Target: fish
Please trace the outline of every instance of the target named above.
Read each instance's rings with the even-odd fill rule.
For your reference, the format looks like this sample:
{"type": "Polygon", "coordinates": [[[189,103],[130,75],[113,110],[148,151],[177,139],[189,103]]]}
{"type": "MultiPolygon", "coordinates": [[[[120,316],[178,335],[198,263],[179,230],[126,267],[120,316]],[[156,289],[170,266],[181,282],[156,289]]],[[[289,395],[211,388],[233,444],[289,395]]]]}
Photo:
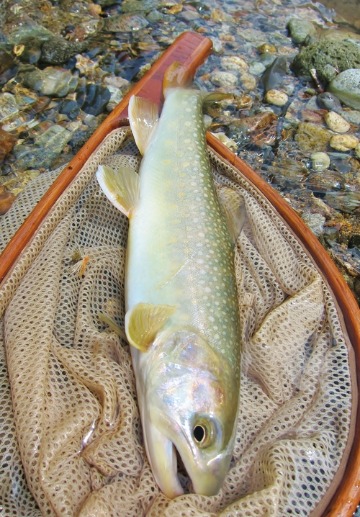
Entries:
{"type": "Polygon", "coordinates": [[[164,103],[160,117],[157,105],[145,98],[132,96],[129,103],[129,120],[133,135],[142,157],[139,172],[126,168],[115,171],[106,165],[100,165],[96,173],[99,184],[107,197],[129,220],[125,278],[125,332],[130,346],[146,453],[156,482],[166,497],[173,498],[185,493],[184,482],[178,471],[180,461],[192,483],[191,491],[205,496],[218,493],[229,470],[234,444],[238,414],[240,383],[241,333],[234,262],[235,244],[243,226],[246,215],[243,198],[231,188],[223,186],[217,194],[207,151],[203,112],[204,103],[218,100],[216,92],[208,93],[189,87],[189,74],[184,66],[174,62],[164,74],[164,103]]]}

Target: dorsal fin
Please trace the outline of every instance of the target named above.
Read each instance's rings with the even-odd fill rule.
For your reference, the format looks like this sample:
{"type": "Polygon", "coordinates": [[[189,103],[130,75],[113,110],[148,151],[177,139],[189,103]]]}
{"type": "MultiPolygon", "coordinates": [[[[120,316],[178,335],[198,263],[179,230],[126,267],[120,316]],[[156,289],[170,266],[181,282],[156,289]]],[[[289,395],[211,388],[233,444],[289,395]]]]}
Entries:
{"type": "Polygon", "coordinates": [[[129,102],[128,113],[130,125],[137,147],[142,155],[145,153],[158,122],[159,117],[157,104],[145,98],[134,96],[132,96],[129,102]]]}

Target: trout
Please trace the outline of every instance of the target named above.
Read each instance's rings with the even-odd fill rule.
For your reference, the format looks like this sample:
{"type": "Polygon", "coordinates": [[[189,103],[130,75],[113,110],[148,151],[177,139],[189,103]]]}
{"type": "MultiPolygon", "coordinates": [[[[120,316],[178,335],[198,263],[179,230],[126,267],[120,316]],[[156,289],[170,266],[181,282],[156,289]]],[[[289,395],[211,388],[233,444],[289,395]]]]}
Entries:
{"type": "Polygon", "coordinates": [[[109,200],[129,218],[125,287],[126,306],[125,331],[130,344],[145,446],[155,480],[165,495],[173,498],[185,492],[178,474],[178,456],[190,477],[194,493],[213,495],[219,491],[229,468],[234,444],[238,407],[240,376],[240,330],[237,291],[234,268],[234,243],[240,232],[244,218],[243,199],[233,190],[224,186],[218,196],[213,180],[207,151],[203,118],[203,103],[216,100],[216,94],[208,94],[184,86],[188,79],[182,66],[173,65],[166,73],[164,83],[164,105],[159,119],[157,106],[144,98],[132,97],[129,104],[129,121],[136,143],[143,156],[139,173],[131,169],[113,170],[106,166],[100,166],[97,172],[98,181],[109,200]]]}

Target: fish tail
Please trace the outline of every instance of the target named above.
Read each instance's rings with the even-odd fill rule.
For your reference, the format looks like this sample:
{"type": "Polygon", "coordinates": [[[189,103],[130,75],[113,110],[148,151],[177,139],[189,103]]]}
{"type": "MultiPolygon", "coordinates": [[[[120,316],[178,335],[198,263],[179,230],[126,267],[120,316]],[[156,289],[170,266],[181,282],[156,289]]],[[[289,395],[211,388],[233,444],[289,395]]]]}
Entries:
{"type": "Polygon", "coordinates": [[[192,82],[195,72],[192,67],[188,66],[177,61],[174,61],[166,70],[164,75],[163,84],[163,93],[166,98],[167,93],[170,89],[188,87],[192,82]]]}

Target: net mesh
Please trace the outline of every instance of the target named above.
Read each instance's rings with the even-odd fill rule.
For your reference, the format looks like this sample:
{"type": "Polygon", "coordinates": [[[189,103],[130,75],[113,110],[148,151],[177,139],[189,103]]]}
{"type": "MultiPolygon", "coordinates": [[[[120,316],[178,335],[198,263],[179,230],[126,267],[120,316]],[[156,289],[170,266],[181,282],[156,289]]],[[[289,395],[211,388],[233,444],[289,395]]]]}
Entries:
{"type": "MultiPolygon", "coordinates": [[[[345,333],[332,294],[307,253],[266,199],[237,171],[209,149],[216,186],[228,185],[244,196],[247,216],[245,225],[237,244],[235,263],[238,286],[243,346],[240,406],[235,446],[229,473],[219,495],[208,497],[188,493],[173,500],[168,499],[158,490],[144,452],[134,381],[128,344],[98,318],[100,313],[109,314],[122,328],[124,317],[124,282],[127,221],[104,197],[94,177],[98,164],[107,163],[116,169],[124,165],[138,169],[140,160],[129,129],[119,129],[110,134],[87,162],[78,176],[57,202],[0,289],[1,347],[0,506],[6,516],[147,516],[233,516],[308,515],[321,512],[339,482],[353,434],[354,409],[357,397],[351,359],[352,350],[345,333]]],[[[1,220],[1,242],[2,248],[58,172],[54,171],[31,185],[1,220]]],[[[183,471],[182,481],[187,487],[188,481],[183,471]]]]}

